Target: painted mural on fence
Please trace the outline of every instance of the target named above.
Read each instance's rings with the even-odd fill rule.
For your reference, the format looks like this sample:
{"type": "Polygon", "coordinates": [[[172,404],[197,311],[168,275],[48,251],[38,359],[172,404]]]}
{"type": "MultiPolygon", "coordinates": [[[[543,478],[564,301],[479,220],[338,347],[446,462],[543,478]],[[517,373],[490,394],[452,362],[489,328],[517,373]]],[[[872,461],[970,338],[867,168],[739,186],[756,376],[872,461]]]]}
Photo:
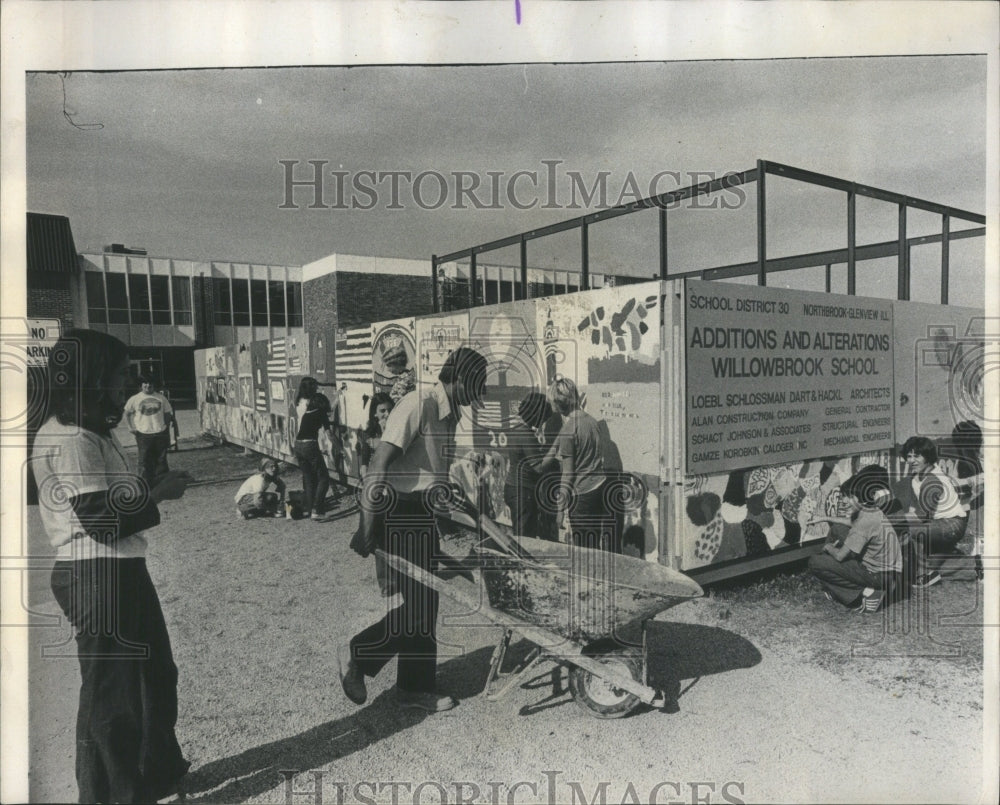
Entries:
{"type": "Polygon", "coordinates": [[[619,491],[626,509],[623,541],[627,549],[653,559],[657,553],[659,513],[661,434],[661,283],[649,282],[536,300],[537,329],[542,333],[546,384],[560,374],[574,380],[585,399],[585,410],[597,420],[603,439],[604,466],[609,475],[629,479],[619,491]]]}
{"type": "Polygon", "coordinates": [[[336,395],[330,400],[338,406],[338,417],[341,427],[339,434],[341,459],[344,463],[344,472],[356,484],[360,479],[359,444],[359,433],[367,426],[367,404],[373,392],[373,353],[372,325],[366,325],[353,328],[338,329],[335,343],[336,383],[336,395]]]}
{"type": "MultiPolygon", "coordinates": [[[[586,397],[585,408],[603,428],[606,468],[633,479],[625,522],[627,550],[654,560],[662,538],[685,570],[773,552],[826,537],[828,525],[806,526],[815,513],[838,511],[840,484],[861,467],[875,462],[897,472],[897,463],[889,450],[816,457],[779,465],[683,476],[682,533],[658,534],[660,499],[671,490],[660,487],[661,458],[671,423],[664,421],[661,361],[674,342],[661,343],[661,284],[655,282],[517,302],[412,320],[414,350],[407,365],[416,369],[418,383],[434,382],[449,351],[463,343],[481,350],[490,364],[486,407],[463,415],[453,476],[473,491],[485,489],[490,513],[501,521],[510,522],[502,491],[507,472],[502,434],[514,423],[517,404],[530,390],[543,391],[559,373],[574,379],[586,397]]],[[[395,346],[399,322],[386,322],[339,333],[337,338],[302,337],[303,344],[258,342],[201,350],[196,353],[197,385],[204,429],[260,452],[290,461],[295,428],[294,395],[304,368],[326,361],[325,349],[336,347],[338,378],[319,378],[332,402],[340,407],[345,474],[356,483],[359,439],[367,420],[366,404],[374,390],[373,365],[395,346]]],[[[928,435],[943,444],[958,421],[982,416],[981,312],[897,302],[894,310],[895,442],[913,435],[928,435]]]]}
{"type": "Polygon", "coordinates": [[[462,338],[462,322],[454,316],[422,317],[416,320],[423,378],[432,379],[450,350],[464,342],[482,352],[489,362],[488,393],[482,409],[461,420],[459,458],[453,467],[453,476],[470,492],[482,491],[490,514],[502,522],[509,522],[509,512],[502,495],[508,469],[505,448],[506,433],[516,422],[517,405],[530,390],[544,392],[557,374],[573,378],[586,398],[585,408],[599,421],[604,437],[605,464],[611,474],[630,481],[619,485],[628,511],[625,517],[626,549],[635,555],[656,556],[657,546],[659,463],[660,297],[658,282],[641,285],[585,292],[568,297],[553,297],[507,303],[471,310],[468,338],[462,338]]]}
{"type": "Polygon", "coordinates": [[[416,371],[417,382],[432,384],[437,381],[438,374],[449,353],[457,347],[468,342],[470,316],[468,311],[427,316],[416,318],[416,340],[417,354],[416,371]]]}
{"type": "MultiPolygon", "coordinates": [[[[286,460],[291,459],[291,445],[295,435],[288,430],[293,424],[287,408],[289,398],[293,398],[298,379],[287,375],[286,351],[291,345],[290,340],[280,339],[275,342],[251,342],[196,351],[197,385],[203,430],[242,446],[286,460]]],[[[297,343],[294,348],[299,361],[305,360],[306,354],[297,343]]]]}
{"type": "Polygon", "coordinates": [[[371,325],[371,342],[370,357],[371,371],[369,381],[373,385],[375,393],[389,393],[395,402],[416,386],[416,367],[417,357],[415,320],[411,318],[380,322],[371,325]]]}
{"type": "Polygon", "coordinates": [[[829,532],[828,524],[806,525],[813,516],[838,515],[840,506],[840,485],[863,466],[876,463],[889,468],[890,456],[888,450],[845,457],[831,457],[785,465],[741,469],[728,473],[708,475],[688,475],[685,480],[686,530],[681,543],[682,569],[686,570],[745,557],[759,557],[779,549],[825,538],[829,532]]]}

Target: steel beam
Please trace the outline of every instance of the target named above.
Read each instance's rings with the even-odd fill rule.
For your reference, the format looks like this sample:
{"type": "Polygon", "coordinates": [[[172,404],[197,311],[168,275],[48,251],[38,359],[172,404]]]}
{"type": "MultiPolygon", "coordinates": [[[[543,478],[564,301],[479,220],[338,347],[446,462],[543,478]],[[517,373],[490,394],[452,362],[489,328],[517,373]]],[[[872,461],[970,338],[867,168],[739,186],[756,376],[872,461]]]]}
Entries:
{"type": "Polygon", "coordinates": [[[847,223],[848,229],[847,264],[847,295],[855,295],[856,290],[856,194],[852,188],[848,193],[847,199],[848,203],[847,210],[848,219],[847,223]]]}
{"type": "Polygon", "coordinates": [[[432,255],[431,259],[432,275],[432,309],[434,313],[440,312],[439,292],[438,259],[436,255],[432,255]]]}
{"type": "Polygon", "coordinates": [[[756,215],[758,267],[757,276],[757,285],[766,286],[767,261],[766,254],[766,163],[758,159],[757,168],[757,206],[756,215]]]}
{"type": "Polygon", "coordinates": [[[753,169],[739,173],[732,173],[711,181],[668,192],[565,221],[447,254],[438,259],[443,262],[466,258],[473,253],[481,253],[507,247],[519,243],[522,238],[529,240],[554,234],[576,228],[585,223],[591,224],[610,219],[641,210],[657,207],[662,209],[679,201],[756,181],[758,170],[753,169]]]}
{"type": "Polygon", "coordinates": [[[985,216],[965,210],[886,190],[852,182],[835,177],[773,162],[762,161],[767,172],[808,183],[843,191],[854,191],[861,195],[896,204],[900,204],[938,214],[945,215],[985,225],[986,221],[985,216]]]}
{"type": "Polygon", "coordinates": [[[950,216],[944,215],[942,219],[941,264],[941,304],[948,304],[949,290],[949,265],[950,255],[949,251],[950,243],[950,238],[949,234],[950,226],[950,216]]]}
{"type": "Polygon", "coordinates": [[[901,202],[898,206],[898,245],[897,262],[898,266],[897,283],[897,300],[909,300],[910,290],[909,251],[906,235],[907,227],[907,206],[901,202]]]}
{"type": "Polygon", "coordinates": [[[527,242],[526,238],[522,236],[520,244],[520,277],[522,293],[521,299],[528,299],[527,269],[527,242]]]}
{"type": "Polygon", "coordinates": [[[474,253],[469,255],[470,297],[470,307],[477,307],[478,274],[477,265],[477,257],[474,253]]]}
{"type": "MultiPolygon", "coordinates": [[[[836,249],[778,258],[772,258],[767,261],[767,271],[770,273],[846,262],[848,258],[848,249],[836,249]]],[[[758,262],[752,262],[673,274],[672,278],[691,276],[701,276],[706,279],[724,279],[755,274],[759,270],[758,262]]],[[[900,242],[894,240],[880,243],[856,247],[856,257],[857,261],[897,256],[900,242]]],[[[985,236],[985,228],[973,228],[949,233],[949,239],[954,240],[985,236]]],[[[910,247],[941,242],[942,238],[940,234],[909,238],[906,243],[910,247]]]]}
{"type": "Polygon", "coordinates": [[[667,209],[661,206],[659,213],[659,249],[660,279],[665,281],[668,277],[668,224],[667,209]]]}

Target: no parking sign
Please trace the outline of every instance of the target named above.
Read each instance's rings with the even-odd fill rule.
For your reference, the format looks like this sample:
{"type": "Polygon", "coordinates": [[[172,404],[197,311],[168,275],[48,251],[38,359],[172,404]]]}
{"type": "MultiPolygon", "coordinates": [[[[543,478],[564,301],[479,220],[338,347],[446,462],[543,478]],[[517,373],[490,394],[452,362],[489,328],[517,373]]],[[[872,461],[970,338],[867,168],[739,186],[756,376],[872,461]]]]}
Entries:
{"type": "Polygon", "coordinates": [[[27,365],[45,367],[51,349],[59,339],[61,331],[59,319],[26,319],[26,338],[22,345],[26,352],[27,365]]]}

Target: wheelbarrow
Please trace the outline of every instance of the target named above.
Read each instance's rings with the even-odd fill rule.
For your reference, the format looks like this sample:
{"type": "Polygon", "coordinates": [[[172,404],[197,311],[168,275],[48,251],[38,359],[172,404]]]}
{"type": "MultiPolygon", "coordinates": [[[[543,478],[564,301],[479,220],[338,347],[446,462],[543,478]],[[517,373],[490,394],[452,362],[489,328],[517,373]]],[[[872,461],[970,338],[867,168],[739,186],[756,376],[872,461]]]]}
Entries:
{"type": "Polygon", "coordinates": [[[504,696],[541,662],[553,662],[568,669],[568,687],[574,701],[591,715],[600,718],[620,718],[643,704],[669,709],[676,701],[673,695],[649,685],[645,623],[659,612],[703,594],[699,585],[682,573],[645,560],[565,544],[508,535],[504,529],[480,516],[477,530],[456,522],[439,521],[443,549],[451,555],[466,553],[457,563],[462,571],[448,579],[422,569],[398,557],[380,552],[388,565],[461,605],[468,612],[500,627],[503,632],[493,653],[483,695],[492,701],[504,696]],[[507,650],[515,632],[537,645],[513,673],[500,673],[507,650]]]}

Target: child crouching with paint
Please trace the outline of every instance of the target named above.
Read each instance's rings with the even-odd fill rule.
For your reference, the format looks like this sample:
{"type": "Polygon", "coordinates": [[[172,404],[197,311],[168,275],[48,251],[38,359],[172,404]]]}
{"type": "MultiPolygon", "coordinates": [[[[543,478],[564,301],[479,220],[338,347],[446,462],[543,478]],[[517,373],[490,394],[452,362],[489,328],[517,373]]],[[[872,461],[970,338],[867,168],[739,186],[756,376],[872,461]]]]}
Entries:
{"type": "Polygon", "coordinates": [[[257,517],[284,517],[285,485],[279,475],[279,466],[276,460],[265,457],[260,464],[260,471],[249,477],[241,486],[235,497],[238,512],[245,520],[257,517]],[[268,491],[273,486],[275,491],[268,491]]]}
{"type": "Polygon", "coordinates": [[[810,524],[825,522],[849,525],[848,535],[841,541],[826,542],[821,551],[810,558],[809,569],[821,584],[827,597],[859,613],[878,611],[898,583],[902,569],[902,553],[896,533],[883,512],[890,502],[888,475],[885,469],[874,464],[863,468],[841,485],[841,496],[850,509],[850,517],[822,517],[811,519],[810,524]]]}

